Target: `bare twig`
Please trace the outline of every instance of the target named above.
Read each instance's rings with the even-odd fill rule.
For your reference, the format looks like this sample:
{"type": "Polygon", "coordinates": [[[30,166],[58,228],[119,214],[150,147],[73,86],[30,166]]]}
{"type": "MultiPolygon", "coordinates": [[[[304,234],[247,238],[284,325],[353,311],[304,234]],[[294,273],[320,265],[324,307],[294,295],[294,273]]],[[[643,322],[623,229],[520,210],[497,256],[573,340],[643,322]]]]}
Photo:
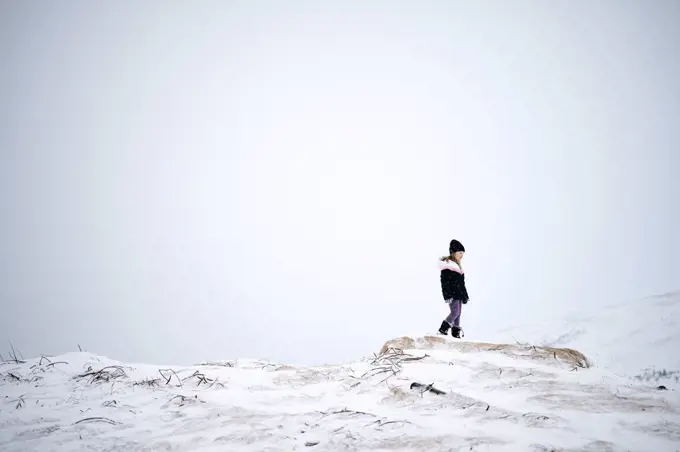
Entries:
{"type": "MultiPolygon", "coordinates": [[[[402,349],[396,348],[389,348],[378,355],[373,354],[373,359],[369,362],[373,367],[363,373],[360,377],[349,376],[359,380],[369,379],[382,374],[389,374],[380,380],[378,384],[386,383],[388,379],[394,377],[402,370],[402,366],[404,362],[420,361],[430,355],[416,356],[405,353],[402,349]]],[[[351,385],[350,389],[360,384],[360,381],[351,385]]]]}
{"type": "Polygon", "coordinates": [[[38,364],[39,366],[42,365],[43,360],[45,360],[49,363],[53,362],[50,359],[43,355],[42,354],[38,364]]]}
{"type": "Polygon", "coordinates": [[[192,378],[196,378],[198,382],[197,381],[197,386],[199,386],[202,384],[208,385],[210,383],[214,383],[213,379],[207,378],[204,374],[197,371],[195,371],[192,375],[183,379],[182,382],[184,382],[192,378]]]}
{"type": "Polygon", "coordinates": [[[101,417],[88,417],[90,418],[85,418],[78,421],[74,424],[86,423],[91,422],[101,422],[108,423],[114,425],[120,424],[119,423],[113,420],[107,418],[101,417]]]}
{"type": "Polygon", "coordinates": [[[260,369],[262,369],[274,367],[274,368],[279,367],[275,364],[274,364],[267,362],[261,361],[257,361],[257,364],[261,366],[260,369]]]}
{"type": "Polygon", "coordinates": [[[407,357],[402,360],[402,361],[406,362],[415,361],[419,361],[425,358],[429,357],[429,355],[427,354],[422,355],[424,356],[416,357],[407,357]]]}
{"type": "Polygon", "coordinates": [[[183,403],[188,399],[185,396],[181,395],[175,395],[175,396],[171,398],[168,402],[169,403],[176,399],[177,398],[179,398],[181,403],[183,403]]]}
{"type": "Polygon", "coordinates": [[[16,410],[23,408],[25,405],[25,400],[23,399],[24,395],[22,395],[17,399],[12,402],[17,402],[15,409],[18,409],[16,410]]]}
{"type": "Polygon", "coordinates": [[[386,383],[388,379],[392,377],[397,375],[397,371],[394,371],[394,369],[391,375],[389,375],[379,382],[379,384],[382,384],[384,382],[386,383]]]}
{"type": "Polygon", "coordinates": [[[343,414],[347,413],[351,416],[360,415],[365,415],[373,417],[376,417],[373,414],[360,411],[352,410],[350,410],[346,408],[343,409],[338,411],[330,412],[325,412],[321,411],[319,412],[323,415],[322,416],[319,420],[331,415],[343,414]]]}
{"type": "Polygon", "coordinates": [[[233,363],[229,361],[226,361],[222,362],[204,362],[197,365],[200,366],[210,366],[229,367],[234,367],[234,363],[233,363]]]}
{"type": "Polygon", "coordinates": [[[225,387],[223,383],[219,382],[219,378],[217,378],[207,387],[210,388],[211,388],[216,385],[217,386],[224,388],[225,387]]]}
{"type": "Polygon", "coordinates": [[[378,424],[376,428],[380,428],[386,425],[391,424],[401,423],[406,424],[413,424],[409,421],[403,420],[395,420],[389,421],[377,420],[372,423],[367,425],[369,425],[378,424]]]}
{"type": "Polygon", "coordinates": [[[371,377],[387,372],[395,372],[393,367],[391,366],[380,366],[382,367],[378,367],[371,369],[363,374],[360,378],[361,380],[365,377],[370,374],[371,377]]]}
{"type": "Polygon", "coordinates": [[[517,340],[514,336],[511,336],[519,346],[524,347],[529,347],[529,343],[528,342],[522,343],[517,340]]]}
{"type": "Polygon", "coordinates": [[[24,378],[18,376],[15,374],[11,372],[8,372],[7,375],[9,377],[14,381],[20,381],[24,378]]]}
{"type": "Polygon", "coordinates": [[[89,383],[100,382],[107,382],[113,379],[127,377],[127,375],[121,366],[107,366],[97,371],[93,371],[90,367],[85,373],[78,375],[73,378],[80,379],[90,377],[89,383]]]}
{"type": "Polygon", "coordinates": [[[182,381],[173,369],[159,369],[159,372],[161,376],[165,379],[165,384],[167,385],[171,382],[172,375],[168,376],[167,376],[162,372],[170,372],[175,376],[179,383],[179,387],[183,387],[182,381]]]}
{"type": "Polygon", "coordinates": [[[31,374],[39,372],[44,372],[48,369],[58,364],[68,364],[67,362],[63,361],[52,362],[47,358],[43,356],[40,361],[39,363],[34,364],[31,368],[31,374]],[[42,360],[44,359],[50,362],[46,365],[42,365],[42,360]]]}
{"type": "Polygon", "coordinates": [[[158,378],[150,379],[152,378],[147,378],[147,379],[136,382],[133,383],[133,386],[145,385],[151,387],[155,387],[159,385],[160,379],[158,378]]]}
{"type": "Polygon", "coordinates": [[[176,395],[169,400],[168,399],[168,404],[174,400],[177,399],[181,400],[180,401],[179,406],[184,406],[185,403],[190,402],[196,402],[205,403],[205,401],[198,399],[198,395],[196,395],[192,398],[186,397],[182,395],[176,395]]]}
{"type": "Polygon", "coordinates": [[[23,364],[26,362],[18,358],[17,350],[16,350],[11,342],[12,341],[8,341],[11,349],[9,353],[10,361],[16,364],[23,364]]]}
{"type": "Polygon", "coordinates": [[[55,366],[57,364],[68,364],[68,362],[63,361],[60,361],[56,362],[51,362],[44,367],[47,368],[55,366]]]}
{"type": "Polygon", "coordinates": [[[382,364],[386,363],[393,364],[397,362],[419,360],[429,355],[427,355],[420,357],[404,353],[402,349],[396,348],[389,348],[379,355],[374,354],[374,358],[371,362],[371,365],[382,364]]]}

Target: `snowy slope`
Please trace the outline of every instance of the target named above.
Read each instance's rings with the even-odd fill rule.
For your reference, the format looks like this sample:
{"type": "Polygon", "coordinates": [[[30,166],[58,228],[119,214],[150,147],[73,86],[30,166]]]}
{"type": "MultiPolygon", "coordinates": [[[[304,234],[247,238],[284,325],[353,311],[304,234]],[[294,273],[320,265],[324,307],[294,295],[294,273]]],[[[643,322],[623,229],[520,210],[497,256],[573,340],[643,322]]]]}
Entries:
{"type": "Polygon", "coordinates": [[[598,311],[581,313],[564,319],[550,320],[540,324],[528,325],[515,325],[490,338],[495,341],[527,342],[532,344],[575,348],[584,353],[593,361],[595,366],[607,369],[632,379],[663,384],[680,390],[680,291],[611,305],[598,311]]]}
{"type": "Polygon", "coordinates": [[[677,451],[680,447],[680,392],[659,390],[646,383],[631,384],[627,380],[601,368],[590,368],[578,354],[569,351],[457,341],[449,337],[396,338],[371,357],[351,364],[319,367],[297,367],[247,360],[182,367],[124,364],[86,352],[0,364],[0,451],[279,451],[302,450],[327,451],[343,450],[508,451],[677,451]],[[431,383],[445,395],[411,388],[412,382],[431,383]]]}

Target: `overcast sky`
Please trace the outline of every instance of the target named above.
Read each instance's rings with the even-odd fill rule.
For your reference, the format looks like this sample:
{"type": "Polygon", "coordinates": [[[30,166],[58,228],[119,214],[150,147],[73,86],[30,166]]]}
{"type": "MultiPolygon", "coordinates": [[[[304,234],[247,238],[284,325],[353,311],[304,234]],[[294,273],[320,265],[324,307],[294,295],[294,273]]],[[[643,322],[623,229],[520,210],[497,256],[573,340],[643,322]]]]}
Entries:
{"type": "Polygon", "coordinates": [[[454,237],[467,247],[464,263],[471,300],[461,315],[467,338],[479,339],[514,322],[539,323],[549,316],[680,289],[680,191],[678,183],[680,123],[680,2],[466,2],[166,1],[15,1],[0,3],[0,341],[10,341],[26,355],[75,351],[78,347],[119,360],[163,364],[191,364],[202,360],[258,358],[302,364],[335,363],[368,355],[397,335],[434,333],[448,310],[440,295],[438,261],[454,237]]]}

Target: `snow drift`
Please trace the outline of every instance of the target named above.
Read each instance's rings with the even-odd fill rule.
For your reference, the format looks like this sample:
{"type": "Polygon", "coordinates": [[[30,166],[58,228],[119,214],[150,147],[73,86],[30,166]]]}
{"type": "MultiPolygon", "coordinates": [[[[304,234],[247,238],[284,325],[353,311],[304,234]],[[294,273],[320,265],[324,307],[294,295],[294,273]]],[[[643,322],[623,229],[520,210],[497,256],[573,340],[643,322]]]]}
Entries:
{"type": "Polygon", "coordinates": [[[593,312],[584,312],[534,325],[515,325],[491,337],[495,342],[520,341],[548,347],[571,347],[585,353],[596,367],[605,368],[634,382],[646,382],[680,390],[680,291],[614,304],[593,312]]]}
{"type": "Polygon", "coordinates": [[[680,440],[680,399],[677,392],[662,390],[645,382],[633,383],[604,369],[590,367],[590,360],[577,350],[513,344],[491,344],[434,336],[416,336],[391,339],[376,354],[356,362],[334,366],[302,367],[252,360],[220,361],[185,367],[127,364],[87,353],[75,353],[0,364],[0,451],[73,451],[77,450],[174,451],[406,450],[549,451],[675,451],[680,440]]]}

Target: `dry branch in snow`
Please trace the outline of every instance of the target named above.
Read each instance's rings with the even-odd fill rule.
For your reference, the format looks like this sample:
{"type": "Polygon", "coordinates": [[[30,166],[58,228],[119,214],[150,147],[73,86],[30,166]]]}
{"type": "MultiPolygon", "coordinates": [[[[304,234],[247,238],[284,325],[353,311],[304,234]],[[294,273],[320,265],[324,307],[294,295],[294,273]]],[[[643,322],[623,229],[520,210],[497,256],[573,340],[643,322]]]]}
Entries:
{"type": "MultiPolygon", "coordinates": [[[[43,355],[41,355],[39,362],[40,363],[37,363],[37,366],[42,366],[43,359],[49,363],[53,362],[50,359],[43,355]]],[[[35,365],[31,367],[35,367],[36,365],[35,365]]]]}
{"type": "Polygon", "coordinates": [[[203,362],[197,365],[200,366],[206,366],[227,367],[234,367],[234,363],[230,361],[212,361],[208,362],[203,362]]]}
{"type": "Polygon", "coordinates": [[[179,377],[173,369],[159,369],[158,371],[165,381],[165,383],[167,386],[170,382],[173,376],[174,375],[178,381],[179,385],[179,386],[183,386],[182,380],[179,377]],[[168,373],[168,375],[164,374],[164,372],[168,373]]]}
{"type": "Polygon", "coordinates": [[[64,361],[59,361],[55,362],[51,362],[45,366],[45,368],[49,368],[54,366],[58,364],[68,364],[68,362],[64,361]]]}
{"type": "Polygon", "coordinates": [[[205,401],[198,399],[198,395],[194,395],[194,397],[193,398],[184,396],[185,395],[176,395],[169,399],[167,403],[168,404],[169,404],[174,401],[178,399],[179,399],[179,406],[183,406],[188,403],[196,403],[194,402],[206,403],[205,401]]]}
{"type": "Polygon", "coordinates": [[[5,358],[0,355],[0,360],[4,363],[20,364],[24,364],[26,362],[22,359],[19,359],[19,356],[22,354],[16,350],[11,342],[9,342],[10,347],[9,356],[9,360],[5,360],[5,358]]]}
{"type": "Polygon", "coordinates": [[[223,387],[224,385],[216,380],[207,377],[202,373],[195,371],[192,375],[183,379],[182,382],[185,382],[193,378],[197,379],[197,386],[204,384],[209,387],[211,387],[216,384],[223,387]]]}
{"type": "Polygon", "coordinates": [[[373,425],[377,424],[377,428],[380,428],[386,425],[393,424],[401,423],[402,424],[408,423],[409,424],[413,424],[409,421],[403,420],[385,421],[381,420],[377,420],[372,423],[368,425],[373,425]]]}
{"type": "Polygon", "coordinates": [[[9,376],[10,381],[16,381],[18,382],[23,380],[23,377],[18,376],[14,373],[13,372],[9,372],[6,374],[8,378],[9,376]]]}
{"type": "Polygon", "coordinates": [[[11,382],[15,382],[32,383],[44,379],[40,376],[34,376],[30,378],[24,378],[20,373],[16,372],[7,372],[4,376],[5,380],[7,380],[11,382]]]}
{"type": "Polygon", "coordinates": [[[255,362],[261,367],[258,368],[262,369],[269,368],[277,368],[278,366],[277,364],[273,364],[268,362],[260,361],[255,362]]]}
{"type": "Polygon", "coordinates": [[[69,364],[65,361],[59,361],[53,362],[48,358],[44,356],[41,356],[40,361],[37,363],[31,366],[31,374],[39,372],[44,372],[48,369],[52,368],[58,364],[69,364]],[[47,364],[43,365],[43,360],[47,361],[47,364]]]}
{"type": "Polygon", "coordinates": [[[408,354],[403,351],[403,349],[391,347],[388,347],[378,355],[374,354],[374,358],[371,363],[372,365],[385,364],[400,364],[403,362],[414,361],[418,361],[430,356],[426,354],[422,356],[417,356],[408,354]]]}
{"type": "Polygon", "coordinates": [[[113,420],[107,418],[101,417],[88,417],[90,418],[85,418],[75,422],[74,425],[77,424],[95,422],[99,422],[108,423],[114,425],[120,424],[119,423],[113,420]]]}
{"type": "Polygon", "coordinates": [[[152,378],[148,378],[143,380],[139,381],[133,383],[133,386],[139,386],[143,385],[144,386],[155,387],[159,385],[160,379],[158,378],[150,379],[152,378]]]}
{"type": "Polygon", "coordinates": [[[330,412],[325,412],[321,411],[319,412],[323,415],[322,416],[319,420],[324,418],[328,416],[342,414],[348,414],[351,416],[360,415],[364,415],[373,417],[377,417],[376,416],[370,413],[362,412],[363,411],[350,410],[346,408],[343,409],[338,411],[330,412]]]}
{"type": "Polygon", "coordinates": [[[25,400],[23,399],[23,395],[21,396],[12,402],[12,403],[17,402],[15,409],[18,409],[16,410],[23,408],[25,405],[25,400]]]}
{"type": "Polygon", "coordinates": [[[102,382],[108,382],[115,379],[120,378],[127,377],[127,375],[123,369],[123,367],[115,365],[116,366],[108,366],[101,369],[95,372],[90,366],[85,373],[76,376],[73,378],[78,379],[89,378],[89,383],[102,382]]]}
{"type": "MultiPolygon", "coordinates": [[[[365,380],[383,374],[388,374],[378,383],[381,384],[401,372],[403,363],[414,361],[419,361],[429,356],[425,354],[421,356],[417,356],[409,354],[398,348],[391,347],[383,350],[380,354],[374,356],[370,363],[373,367],[358,377],[350,376],[359,380],[365,380]]],[[[358,385],[361,381],[350,386],[352,388],[358,385]]]]}

